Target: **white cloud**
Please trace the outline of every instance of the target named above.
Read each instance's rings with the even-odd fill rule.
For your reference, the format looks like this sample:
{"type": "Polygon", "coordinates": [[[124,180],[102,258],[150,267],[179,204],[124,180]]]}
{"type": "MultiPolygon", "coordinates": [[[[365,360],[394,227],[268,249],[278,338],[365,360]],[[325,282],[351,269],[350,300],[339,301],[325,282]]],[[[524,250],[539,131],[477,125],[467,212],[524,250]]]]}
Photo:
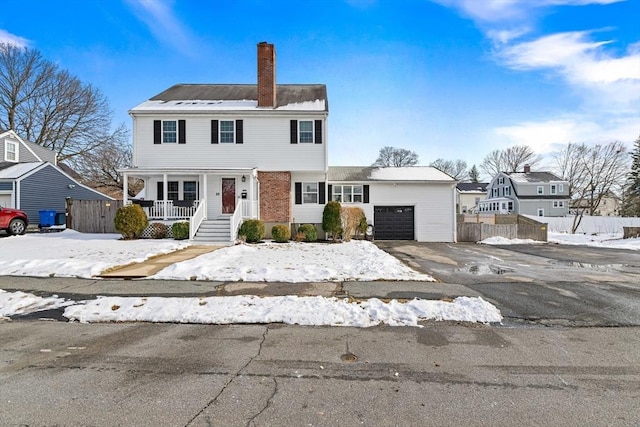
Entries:
{"type": "Polygon", "coordinates": [[[137,18],[142,21],[157,40],[167,45],[173,46],[177,50],[190,56],[195,55],[197,43],[193,39],[187,27],[182,24],[176,17],[176,13],[171,8],[168,1],[164,0],[127,0],[137,18]]]}
{"type": "Polygon", "coordinates": [[[12,45],[19,47],[26,47],[30,44],[29,40],[19,36],[10,33],[5,30],[0,29],[0,43],[4,43],[12,45]]]}
{"type": "Polygon", "coordinates": [[[630,135],[640,135],[640,125],[637,116],[602,118],[591,118],[586,115],[575,115],[543,121],[522,122],[512,126],[500,127],[495,129],[496,134],[505,138],[507,145],[521,144],[530,145],[538,154],[546,154],[557,150],[559,145],[564,145],[570,142],[576,143],[601,144],[617,141],[625,143],[631,148],[632,143],[629,139],[630,135]]]}

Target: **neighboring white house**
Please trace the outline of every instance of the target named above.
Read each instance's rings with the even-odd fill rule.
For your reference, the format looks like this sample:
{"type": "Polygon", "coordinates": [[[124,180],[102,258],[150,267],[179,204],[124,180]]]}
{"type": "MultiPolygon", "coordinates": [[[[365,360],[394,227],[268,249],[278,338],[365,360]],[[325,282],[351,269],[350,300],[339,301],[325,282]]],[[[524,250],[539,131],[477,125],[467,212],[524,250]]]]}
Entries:
{"type": "Polygon", "coordinates": [[[456,212],[460,214],[473,213],[477,213],[479,204],[481,200],[485,199],[488,183],[479,183],[461,182],[456,185],[457,194],[456,212]]]}
{"type": "MultiPolygon", "coordinates": [[[[142,205],[151,220],[190,219],[191,239],[211,241],[234,241],[238,225],[245,219],[258,218],[263,221],[268,235],[273,225],[312,223],[320,228],[324,206],[332,196],[328,164],[327,124],[328,106],[326,86],[321,84],[276,85],[274,45],[262,42],[257,45],[257,84],[181,84],[173,86],[130,110],[133,121],[133,166],[122,171],[125,184],[129,176],[142,179],[146,188],[139,197],[146,200],[131,200],[142,205]]],[[[448,241],[455,240],[454,191],[455,181],[443,174],[436,177],[431,168],[422,169],[420,178],[407,171],[405,178],[396,176],[391,180],[370,176],[371,206],[383,208],[421,208],[416,214],[414,234],[401,234],[408,239],[448,241]],[[433,180],[433,198],[419,184],[433,180]],[[423,224],[426,217],[435,224],[433,233],[423,224]]],[[[344,183],[344,191],[364,191],[358,197],[365,198],[363,182],[338,179],[336,183],[344,183]]],[[[369,209],[367,216],[373,222],[376,215],[369,209]]]]}
{"type": "Polygon", "coordinates": [[[564,180],[549,172],[531,172],[530,167],[526,164],[523,172],[502,172],[496,175],[487,187],[486,199],[479,202],[479,213],[495,213],[499,214],[510,213],[552,217],[567,216],[569,208],[569,188],[568,181],[564,180]]]}

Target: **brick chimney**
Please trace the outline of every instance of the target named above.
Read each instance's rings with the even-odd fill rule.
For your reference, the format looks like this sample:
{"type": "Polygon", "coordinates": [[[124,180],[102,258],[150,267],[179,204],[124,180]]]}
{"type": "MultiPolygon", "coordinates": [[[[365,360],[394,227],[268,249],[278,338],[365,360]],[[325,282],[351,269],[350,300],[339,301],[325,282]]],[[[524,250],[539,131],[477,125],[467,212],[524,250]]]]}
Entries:
{"type": "Polygon", "coordinates": [[[525,164],[524,167],[524,173],[530,173],[531,171],[530,165],[529,164],[525,164]]]}
{"type": "Polygon", "coordinates": [[[258,107],[268,107],[275,108],[276,104],[275,55],[275,50],[274,45],[266,42],[261,42],[257,44],[258,56],[257,66],[258,70],[257,73],[258,81],[257,85],[258,95],[258,107]]]}

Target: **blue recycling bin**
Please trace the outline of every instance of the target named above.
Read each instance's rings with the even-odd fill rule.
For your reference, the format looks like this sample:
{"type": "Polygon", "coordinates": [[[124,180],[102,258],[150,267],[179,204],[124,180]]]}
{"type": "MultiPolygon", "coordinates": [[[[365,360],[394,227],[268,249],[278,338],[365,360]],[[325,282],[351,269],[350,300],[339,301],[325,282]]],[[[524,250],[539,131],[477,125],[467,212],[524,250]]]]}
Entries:
{"type": "Polygon", "coordinates": [[[55,210],[40,210],[39,213],[40,227],[49,227],[55,224],[55,220],[56,212],[55,210]]]}

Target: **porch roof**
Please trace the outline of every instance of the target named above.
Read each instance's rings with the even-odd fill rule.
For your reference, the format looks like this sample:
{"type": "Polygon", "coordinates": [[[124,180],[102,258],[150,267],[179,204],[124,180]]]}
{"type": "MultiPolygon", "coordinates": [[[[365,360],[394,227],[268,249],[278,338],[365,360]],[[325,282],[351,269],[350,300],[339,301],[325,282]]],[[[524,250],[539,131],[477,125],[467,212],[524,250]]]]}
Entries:
{"type": "Polygon", "coordinates": [[[196,168],[129,168],[125,169],[118,169],[118,173],[126,174],[132,176],[154,176],[167,174],[168,175],[191,175],[196,174],[223,175],[232,173],[253,174],[257,173],[257,168],[234,168],[218,169],[196,168]]]}

